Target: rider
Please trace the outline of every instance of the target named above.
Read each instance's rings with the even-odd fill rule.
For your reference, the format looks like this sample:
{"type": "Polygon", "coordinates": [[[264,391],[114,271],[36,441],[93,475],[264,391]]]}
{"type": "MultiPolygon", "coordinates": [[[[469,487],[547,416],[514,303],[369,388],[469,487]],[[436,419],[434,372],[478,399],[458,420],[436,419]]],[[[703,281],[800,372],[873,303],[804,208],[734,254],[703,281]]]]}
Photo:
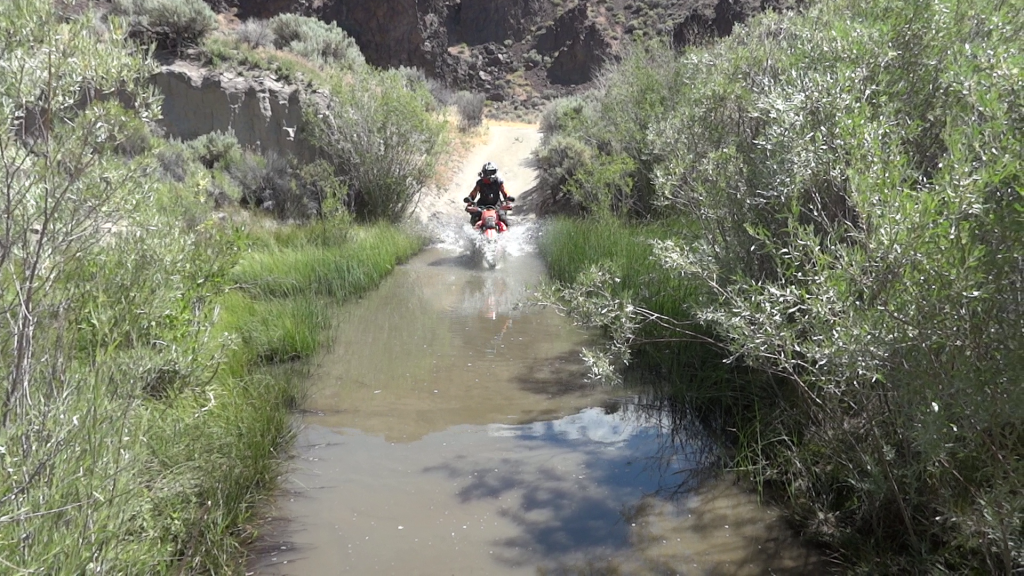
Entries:
{"type": "MultiPolygon", "coordinates": [[[[500,207],[505,202],[513,202],[515,199],[507,194],[503,181],[497,174],[498,169],[491,161],[484,164],[474,188],[464,200],[467,204],[475,203],[479,206],[495,206],[500,221],[507,227],[508,223],[505,213],[500,207]]],[[[481,211],[473,211],[471,215],[471,224],[475,225],[481,217],[481,211]]]]}

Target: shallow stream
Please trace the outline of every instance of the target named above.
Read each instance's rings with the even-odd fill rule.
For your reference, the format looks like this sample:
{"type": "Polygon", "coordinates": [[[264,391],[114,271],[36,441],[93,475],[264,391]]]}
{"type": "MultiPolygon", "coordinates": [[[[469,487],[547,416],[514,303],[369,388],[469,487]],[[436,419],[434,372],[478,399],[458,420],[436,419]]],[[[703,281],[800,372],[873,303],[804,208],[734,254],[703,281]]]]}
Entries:
{"type": "Polygon", "coordinates": [[[727,480],[699,481],[705,460],[700,440],[681,431],[673,418],[645,395],[588,385],[579,352],[593,340],[550,309],[523,305],[543,276],[543,264],[524,244],[508,252],[502,269],[481,270],[470,255],[457,249],[430,248],[399,269],[374,293],[345,307],[337,321],[334,345],[315,368],[294,462],[252,572],[265,575],[402,574],[443,575],[580,574],[814,574],[814,556],[790,538],[775,514],[758,506],[756,497],[727,480]]]}

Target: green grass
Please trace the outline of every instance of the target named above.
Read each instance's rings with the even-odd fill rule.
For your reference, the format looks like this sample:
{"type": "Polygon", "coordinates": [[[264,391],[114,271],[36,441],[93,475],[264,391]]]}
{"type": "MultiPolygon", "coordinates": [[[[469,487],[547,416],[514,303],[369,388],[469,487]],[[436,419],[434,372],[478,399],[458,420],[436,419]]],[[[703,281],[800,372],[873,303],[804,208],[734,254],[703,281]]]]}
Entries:
{"type": "Polygon", "coordinates": [[[540,249],[551,277],[555,282],[571,283],[594,266],[602,266],[616,279],[613,290],[618,297],[629,299],[659,314],[678,319],[692,318],[693,306],[699,297],[696,283],[683,280],[681,276],[669,271],[654,259],[652,241],[675,238],[684,233],[681,223],[669,221],[643,224],[629,223],[613,218],[592,218],[583,220],[557,219],[550,223],[541,239],[540,249]]]}
{"type": "Polygon", "coordinates": [[[394,227],[379,225],[358,229],[353,233],[342,231],[337,233],[351,236],[344,244],[324,245],[324,240],[333,233],[322,230],[323,225],[312,225],[308,237],[294,238],[292,232],[286,232],[270,246],[263,251],[247,254],[232,273],[232,280],[250,294],[265,297],[281,297],[299,292],[338,300],[342,300],[376,286],[395,264],[407,258],[410,252],[419,248],[420,240],[406,235],[394,227]]]}
{"type": "MultiPolygon", "coordinates": [[[[723,413],[739,414],[769,397],[755,383],[770,377],[766,374],[724,362],[728,357],[726,349],[714,343],[715,333],[697,318],[711,295],[700,284],[663,265],[655,256],[652,242],[691,237],[693,233],[684,222],[670,220],[636,223],[608,217],[583,219],[560,218],[550,222],[540,242],[540,252],[546,263],[550,277],[563,288],[562,294],[572,293],[575,285],[588,282],[595,267],[605,271],[605,280],[594,288],[608,293],[601,300],[605,308],[616,308],[623,303],[647,310],[662,318],[664,322],[648,322],[629,331],[629,370],[623,375],[630,380],[654,381],[673,390],[673,394],[695,414],[705,416],[711,432],[725,435],[723,413]]],[[[615,338],[621,318],[596,315],[580,318],[586,322],[598,321],[615,338]]]]}
{"type": "Polygon", "coordinates": [[[316,223],[305,226],[279,228],[254,234],[251,240],[254,249],[244,255],[228,276],[236,288],[221,300],[218,330],[238,335],[240,343],[229,355],[229,365],[236,367],[268,364],[309,358],[321,348],[335,308],[348,299],[373,289],[400,263],[406,260],[422,246],[422,239],[407,234],[394,226],[382,224],[360,227],[346,224],[316,223]]]}
{"type": "MultiPolygon", "coordinates": [[[[388,225],[317,224],[302,226],[281,226],[242,233],[237,265],[219,280],[203,274],[201,253],[220,263],[230,243],[199,244],[195,253],[178,254],[168,265],[153,261],[160,234],[136,259],[168,274],[192,273],[207,280],[206,290],[221,293],[202,302],[191,322],[207,317],[215,320],[209,329],[176,334],[176,342],[155,348],[128,343],[108,327],[92,356],[69,361],[59,394],[20,413],[18,423],[0,431],[0,489],[15,496],[0,505],[0,554],[6,570],[43,570],[48,574],[78,574],[91,571],[124,574],[183,573],[238,573],[245,543],[256,533],[263,505],[276,485],[292,434],[290,410],[301,403],[306,363],[328,343],[335,309],[347,299],[372,289],[398,264],[419,250],[422,241],[388,225]],[[288,261],[306,263],[289,269],[288,261]]],[[[143,281],[142,275],[126,279],[143,291],[133,301],[174,302],[168,297],[152,298],[173,287],[164,282],[143,281]]],[[[94,271],[91,283],[114,282],[116,267],[94,271]]]]}

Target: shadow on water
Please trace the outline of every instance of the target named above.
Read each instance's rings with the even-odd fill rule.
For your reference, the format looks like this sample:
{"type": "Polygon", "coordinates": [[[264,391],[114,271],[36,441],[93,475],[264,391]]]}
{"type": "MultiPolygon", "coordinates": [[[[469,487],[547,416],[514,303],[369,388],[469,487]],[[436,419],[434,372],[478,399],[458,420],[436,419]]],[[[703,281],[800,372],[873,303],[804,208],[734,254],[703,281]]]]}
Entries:
{"type": "Polygon", "coordinates": [[[499,559],[511,566],[554,563],[568,556],[616,555],[632,547],[631,535],[639,503],[648,497],[677,498],[686,494],[715,471],[709,450],[695,449],[701,441],[678,442],[683,436],[667,434],[664,425],[674,419],[647,399],[631,398],[608,401],[607,406],[592,408],[555,420],[514,426],[491,425],[490,434],[517,438],[523,443],[522,454],[500,461],[498,466],[474,466],[470,460],[452,461],[426,468],[424,472],[446,474],[451,480],[471,478],[456,494],[463,504],[481,500],[500,501],[520,494],[518,507],[502,509],[500,514],[518,527],[518,535],[502,540],[499,559]],[[521,462],[531,460],[531,452],[550,461],[536,466],[524,466],[521,462]],[[551,454],[573,454],[571,461],[551,454]]]}
{"type": "Polygon", "coordinates": [[[542,364],[535,364],[525,367],[513,380],[520,389],[533,394],[551,396],[561,396],[575,394],[592,390],[594,385],[587,380],[588,370],[579,362],[579,351],[571,350],[553,358],[549,362],[542,364]]]}

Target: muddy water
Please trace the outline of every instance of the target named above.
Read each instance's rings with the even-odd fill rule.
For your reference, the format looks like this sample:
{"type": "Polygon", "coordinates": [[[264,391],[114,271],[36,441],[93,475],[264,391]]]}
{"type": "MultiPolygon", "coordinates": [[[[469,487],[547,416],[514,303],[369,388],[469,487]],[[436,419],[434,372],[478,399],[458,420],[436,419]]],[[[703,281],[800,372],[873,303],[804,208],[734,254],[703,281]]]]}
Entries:
{"type": "Polygon", "coordinates": [[[377,292],[347,307],[339,319],[334,347],[315,371],[295,462],[278,505],[278,516],[251,571],[266,575],[403,574],[802,574],[817,572],[811,555],[789,539],[776,516],[758,507],[754,497],[726,481],[697,483],[701,443],[689,440],[656,405],[587,385],[578,352],[591,340],[549,309],[520,306],[543,275],[535,254],[513,254],[498,271],[477,270],[468,255],[433,248],[396,271],[377,292]]]}

